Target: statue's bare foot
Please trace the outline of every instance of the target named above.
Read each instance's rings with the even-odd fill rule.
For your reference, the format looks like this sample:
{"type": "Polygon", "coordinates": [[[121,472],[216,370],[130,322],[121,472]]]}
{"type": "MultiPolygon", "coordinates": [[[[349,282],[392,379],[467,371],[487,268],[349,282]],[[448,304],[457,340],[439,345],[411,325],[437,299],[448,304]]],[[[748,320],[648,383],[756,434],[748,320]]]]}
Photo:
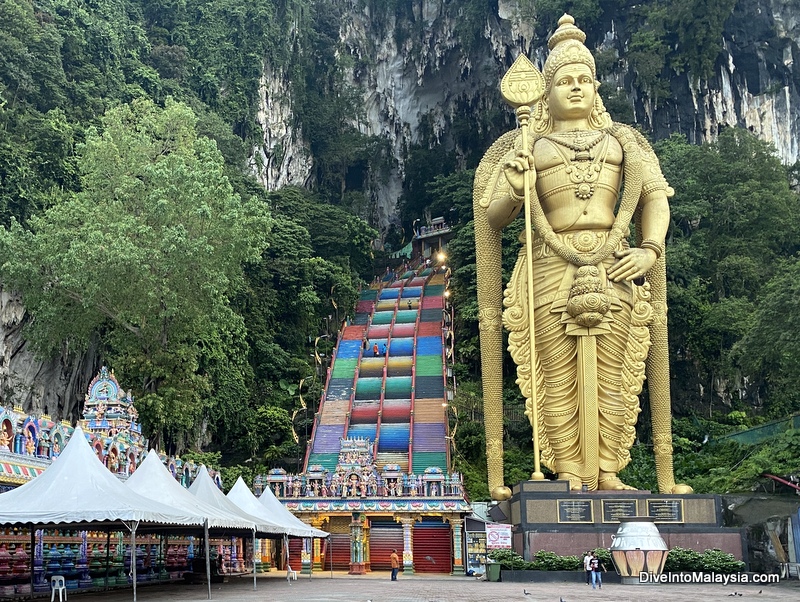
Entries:
{"type": "Polygon", "coordinates": [[[562,472],[558,474],[558,480],[568,480],[570,484],[570,489],[574,491],[581,491],[583,483],[580,477],[576,475],[566,472],[562,472]]]}
{"type": "Polygon", "coordinates": [[[598,490],[635,490],[637,489],[626,484],[620,480],[616,473],[600,473],[598,484],[598,490]]]}

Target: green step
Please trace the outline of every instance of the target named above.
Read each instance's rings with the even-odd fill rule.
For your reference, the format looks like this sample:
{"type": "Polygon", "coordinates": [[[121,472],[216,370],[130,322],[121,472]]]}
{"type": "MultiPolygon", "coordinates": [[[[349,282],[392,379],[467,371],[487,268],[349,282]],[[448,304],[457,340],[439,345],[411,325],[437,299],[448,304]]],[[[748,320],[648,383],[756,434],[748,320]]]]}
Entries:
{"type": "Polygon", "coordinates": [[[332,378],[353,378],[354,376],[358,361],[358,358],[345,358],[339,359],[337,358],[334,363],[331,375],[332,378]]]}
{"type": "Polygon", "coordinates": [[[444,285],[427,285],[424,290],[424,296],[442,296],[444,292],[444,285]]]}
{"type": "Polygon", "coordinates": [[[320,465],[332,472],[336,469],[339,455],[338,453],[313,453],[309,455],[308,467],[315,465],[320,465]]]}
{"type": "Polygon", "coordinates": [[[443,365],[441,356],[431,355],[416,355],[416,376],[442,376],[443,372],[443,365]]]}
{"type": "Polygon", "coordinates": [[[378,290],[374,289],[370,289],[366,290],[362,290],[359,295],[359,300],[373,300],[377,299],[378,290]]]}
{"type": "Polygon", "coordinates": [[[447,456],[445,452],[412,452],[412,464],[413,462],[412,472],[418,475],[423,473],[426,468],[436,466],[440,468],[444,471],[448,471],[449,467],[447,465],[447,456]]]}
{"type": "Polygon", "coordinates": [[[395,311],[380,311],[373,314],[372,323],[374,325],[383,325],[390,324],[394,317],[395,311]]]}

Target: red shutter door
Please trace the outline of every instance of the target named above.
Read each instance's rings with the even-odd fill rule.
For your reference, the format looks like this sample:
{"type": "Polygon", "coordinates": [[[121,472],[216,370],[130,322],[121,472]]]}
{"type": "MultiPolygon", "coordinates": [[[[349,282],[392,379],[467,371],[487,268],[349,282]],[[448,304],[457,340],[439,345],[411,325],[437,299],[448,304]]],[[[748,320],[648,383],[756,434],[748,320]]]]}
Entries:
{"type": "Polygon", "coordinates": [[[326,548],[325,566],[326,570],[338,570],[349,571],[351,555],[350,546],[350,535],[345,533],[331,533],[330,539],[327,543],[326,548]]]}
{"type": "Polygon", "coordinates": [[[438,524],[428,525],[424,523],[419,523],[413,526],[413,541],[414,571],[418,573],[450,573],[452,569],[451,542],[451,531],[449,525],[442,525],[438,524]]]}
{"type": "Polygon", "coordinates": [[[391,554],[393,549],[396,549],[399,557],[402,558],[403,546],[403,534],[402,525],[394,522],[371,521],[369,541],[370,547],[370,566],[371,570],[391,570],[391,554]]]}
{"type": "Polygon", "coordinates": [[[289,538],[289,564],[292,569],[300,573],[302,566],[301,554],[303,547],[303,538],[289,538]]]}

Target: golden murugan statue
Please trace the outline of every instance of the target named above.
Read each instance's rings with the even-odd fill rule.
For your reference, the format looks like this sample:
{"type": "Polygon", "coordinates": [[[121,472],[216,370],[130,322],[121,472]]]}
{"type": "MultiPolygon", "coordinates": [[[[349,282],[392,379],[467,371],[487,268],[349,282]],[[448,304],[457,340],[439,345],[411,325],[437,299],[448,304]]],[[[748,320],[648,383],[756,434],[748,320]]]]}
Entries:
{"type": "Polygon", "coordinates": [[[515,107],[520,128],[501,136],[484,155],[475,176],[474,201],[479,313],[489,484],[493,499],[506,499],[511,491],[503,485],[502,436],[502,324],[509,330],[508,348],[517,366],[517,381],[526,400],[526,412],[533,428],[534,479],[544,479],[539,460],[574,489],[631,490],[617,475],[629,463],[643,380],[648,377],[659,490],[663,493],[688,493],[692,488],[675,484],[673,475],[666,317],[666,280],[664,242],[669,223],[668,197],[673,193],[647,140],[632,128],[611,121],[598,93],[594,58],[584,44],[585,35],[566,14],[549,41],[550,52],[542,74],[522,55],[504,77],[501,87],[505,100],[515,107]],[[524,208],[526,224],[518,261],[503,296],[502,291],[500,233],[524,208]],[[630,225],[635,225],[636,247],[629,246],[630,225]]]}

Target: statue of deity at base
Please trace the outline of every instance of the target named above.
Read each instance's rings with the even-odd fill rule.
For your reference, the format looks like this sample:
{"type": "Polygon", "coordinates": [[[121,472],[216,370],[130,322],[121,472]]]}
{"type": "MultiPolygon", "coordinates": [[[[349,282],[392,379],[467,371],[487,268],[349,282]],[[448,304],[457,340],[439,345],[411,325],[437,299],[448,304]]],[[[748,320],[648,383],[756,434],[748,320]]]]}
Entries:
{"type": "Polygon", "coordinates": [[[540,462],[577,490],[632,490],[617,475],[629,463],[643,382],[648,377],[659,488],[662,493],[687,493],[692,489],[673,481],[667,341],[664,243],[669,221],[668,197],[673,194],[647,141],[633,128],[612,122],[599,97],[594,58],[584,44],[585,35],[566,14],[549,41],[550,52],[541,74],[523,55],[505,76],[502,87],[506,100],[515,107],[521,128],[503,135],[489,148],[476,172],[474,190],[476,257],[489,484],[494,499],[505,499],[511,493],[502,481],[502,325],[509,331],[508,349],[517,366],[517,382],[526,400],[526,411],[534,431],[535,479],[541,479],[540,462]],[[502,290],[500,232],[522,212],[526,220],[517,264],[503,294],[502,290]],[[637,244],[628,241],[634,224],[637,244]]]}

